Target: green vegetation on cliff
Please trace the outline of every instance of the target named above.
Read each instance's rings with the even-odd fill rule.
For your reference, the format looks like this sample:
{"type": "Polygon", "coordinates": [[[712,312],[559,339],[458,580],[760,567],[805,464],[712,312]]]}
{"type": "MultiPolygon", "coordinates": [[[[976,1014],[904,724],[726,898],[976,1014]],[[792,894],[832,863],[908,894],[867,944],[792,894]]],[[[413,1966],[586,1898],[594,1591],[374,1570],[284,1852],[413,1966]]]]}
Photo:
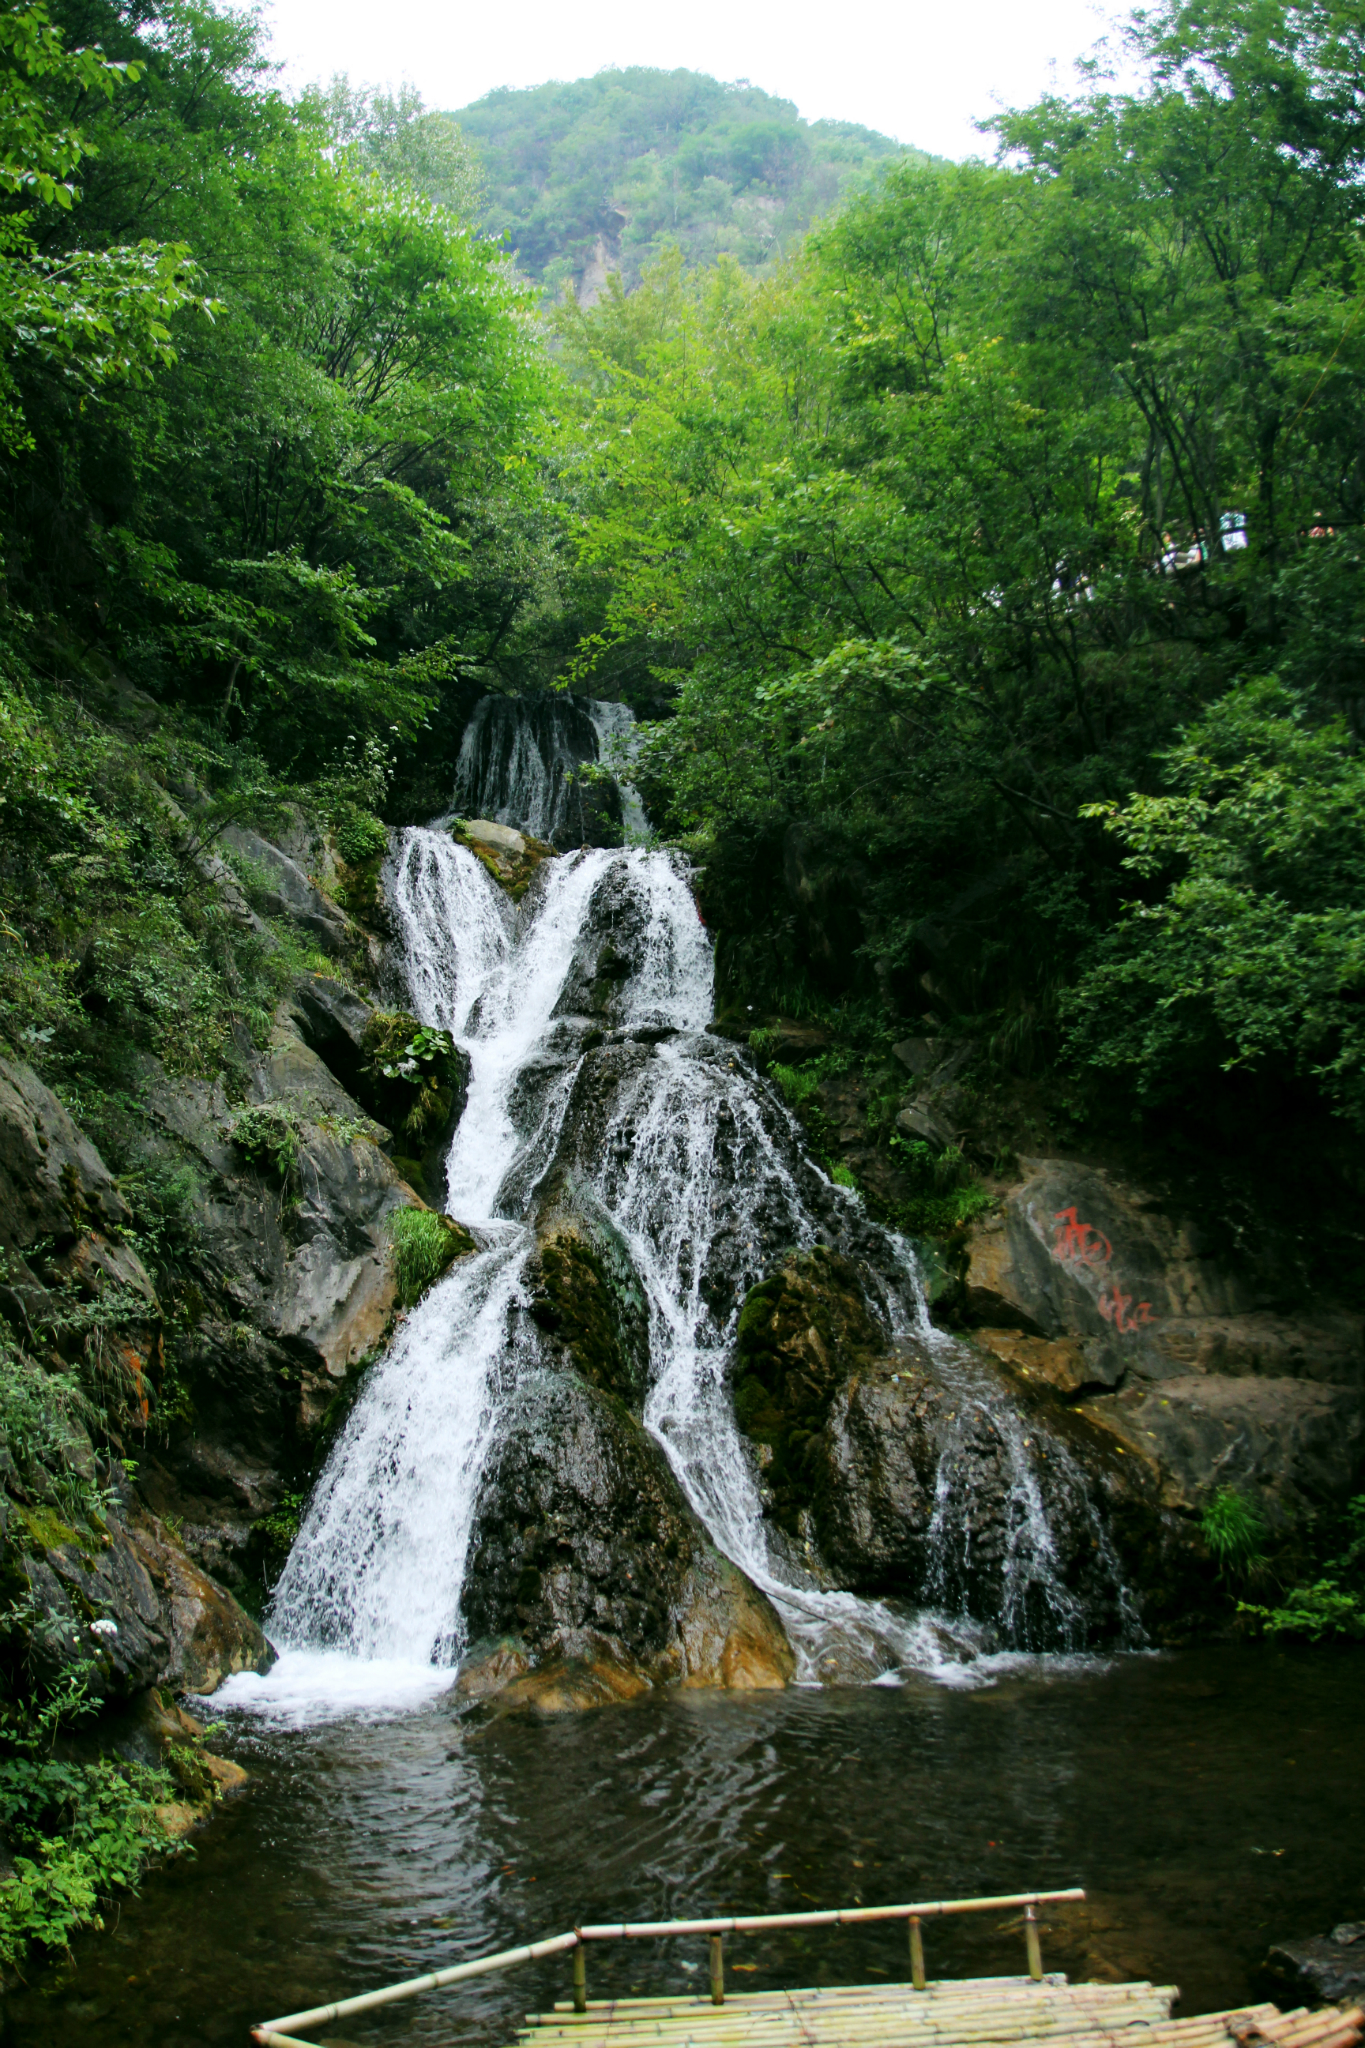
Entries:
{"type": "Polygon", "coordinates": [[[567,281],[600,289],[605,269],[618,270],[629,290],[666,245],[676,244],[690,264],[712,263],[723,253],[752,270],[790,252],[810,224],[904,153],[892,139],[852,123],[803,121],[793,105],[746,83],[726,84],[694,71],[631,67],[529,89],[498,89],[451,117],[477,149],[486,184],[482,223],[487,232],[506,239],[522,269],[553,292],[567,281]]]}

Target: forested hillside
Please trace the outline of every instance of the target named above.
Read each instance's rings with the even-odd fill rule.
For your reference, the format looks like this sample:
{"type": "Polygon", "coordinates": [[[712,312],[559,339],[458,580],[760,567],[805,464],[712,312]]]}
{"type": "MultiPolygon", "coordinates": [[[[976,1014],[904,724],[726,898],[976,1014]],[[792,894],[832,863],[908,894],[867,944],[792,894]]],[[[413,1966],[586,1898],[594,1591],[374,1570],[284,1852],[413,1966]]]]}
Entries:
{"type": "MultiPolygon", "coordinates": [[[[1365,28],[1345,0],[1166,0],[1133,30],[1146,83],[1003,115],[992,165],[916,162],[864,131],[801,121],[757,90],[644,71],[487,99],[460,117],[483,156],[491,228],[541,284],[581,275],[601,239],[622,262],[595,305],[544,306],[465,217],[476,185],[467,153],[413,96],[280,95],[251,17],[197,0],[37,0],[0,7],[0,546],[0,1057],[76,1162],[44,1210],[5,1210],[0,1368],[10,1522],[0,1526],[0,1691],[12,1755],[0,1777],[0,1830],[35,1860],[0,1900],[0,1961],[91,1916],[101,1886],[136,1873],[167,1788],[121,1767],[51,1762],[54,1731],[94,1709],[119,1676],[104,1636],[80,1653],[44,1620],[52,1551],[102,1557],[160,1452],[253,1388],[320,1426],[295,1335],[270,1347],[200,1252],[207,1198],[176,1144],[199,1143],[215,1186],[277,1204],[279,1273],[298,1245],[300,1129],[344,1171],[360,1150],[385,1203],[416,1203],[371,1116],[265,1101],[264,1062],[309,1063],[289,1008],[325,974],[338,1016],[379,976],[386,829],[448,810],[462,735],[480,696],[564,690],[630,702],[646,721],[638,777],[655,832],[686,850],[717,950],[721,1025],[777,1067],[792,1101],[860,1062],[859,1124],[916,1193],[889,1216],[950,1243],[994,1167],[1046,1140],[1086,1156],[1124,1146],[1205,1181],[1231,1257],[1272,1267],[1285,1300],[1359,1292],[1360,1131],[1365,1122],[1365,588],[1360,550],[1365,489],[1365,28]],[[958,1125],[899,1132],[877,1076],[907,1041],[950,1057],[978,1107],[970,1157],[958,1125]]],[[[441,1050],[402,1016],[353,1053],[382,1105],[441,1050]]],[[[288,1543],[291,1493],[252,1498],[246,1544],[288,1543]]],[[[1363,1627],[1355,1581],[1336,1612],[1363,1627]]]]}
{"type": "Polygon", "coordinates": [[[689,264],[709,264],[724,252],[752,271],[791,251],[812,220],[829,212],[845,194],[869,183],[904,152],[889,138],[851,123],[802,120],[794,106],[745,83],[725,84],[697,72],[630,67],[567,83],[495,91],[452,116],[477,149],[487,184],[481,223],[487,232],[507,238],[521,268],[555,296],[566,280],[594,295],[607,268],[619,270],[628,289],[665,244],[677,242],[689,264]]]}

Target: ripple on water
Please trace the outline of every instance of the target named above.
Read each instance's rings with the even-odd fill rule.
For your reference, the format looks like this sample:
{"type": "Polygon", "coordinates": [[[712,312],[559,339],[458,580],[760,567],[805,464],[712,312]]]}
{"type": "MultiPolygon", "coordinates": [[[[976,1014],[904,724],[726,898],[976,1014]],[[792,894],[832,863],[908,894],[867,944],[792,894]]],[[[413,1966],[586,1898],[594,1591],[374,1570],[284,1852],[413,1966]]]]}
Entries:
{"type": "MultiPolygon", "coordinates": [[[[39,1978],[6,1996],[6,2048],[150,2048],[165,2041],[246,2046],[249,2023],[594,1919],[809,1907],[1085,1884],[1088,1905],[1053,1912],[1044,1961],[1075,1977],[1146,1977],[1181,1985],[1184,2011],[1208,2010],[1260,1994],[1259,1964],[1269,1943],[1365,1916],[1365,1777],[1358,1768],[1360,1656],[1230,1649],[1113,1659],[997,1659],[994,1685],[957,1691],[915,1676],[907,1684],[752,1695],[674,1695],[580,1716],[464,1721],[447,1697],[428,1698],[404,1713],[364,1695],[346,1716],[301,1724],[292,1706],[323,1686],[332,1702],[346,1674],[281,1664],[276,1706],[266,1703],[271,1680],[225,1688],[208,1704],[227,1728],[213,1739],[252,1773],[252,1787],[197,1838],[196,1853],[149,1875],[140,1897],[123,1899],[104,1936],[81,1937],[69,1982],[39,1978]]],[[[356,2048],[504,2048],[526,2012],[567,1994],[568,1964],[551,1963],[344,2024],[356,2048]]],[[[884,1928],[744,1939],[729,1948],[744,1988],[904,1977],[903,1932],[884,1928]]],[[[704,1943],[639,1943],[592,1952],[589,1979],[598,1993],[674,1991],[705,1976],[704,1943]]],[[[929,1929],[929,1967],[947,1975],[1017,1970],[1019,1936],[991,1916],[929,1929]]],[[[416,1687],[444,1676],[418,1666],[416,1687]]]]}

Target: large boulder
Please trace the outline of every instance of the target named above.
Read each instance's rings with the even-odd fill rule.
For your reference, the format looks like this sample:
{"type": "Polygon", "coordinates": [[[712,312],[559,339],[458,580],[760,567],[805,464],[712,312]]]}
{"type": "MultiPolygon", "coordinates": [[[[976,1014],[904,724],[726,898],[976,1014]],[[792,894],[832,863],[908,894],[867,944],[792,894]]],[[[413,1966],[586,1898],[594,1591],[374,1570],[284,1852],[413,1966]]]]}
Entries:
{"type": "Polygon", "coordinates": [[[466,1697],[502,1692],[509,1703],[530,1701],[546,1707],[589,1704],[667,1685],[745,1689],[781,1687],[791,1678],[795,1661],[778,1616],[765,1596],[711,1544],[657,1445],[620,1400],[564,1372],[544,1371],[522,1382],[484,1478],[462,1598],[471,1650],[459,1683],[466,1697]]]}
{"type": "Polygon", "coordinates": [[[1279,1944],[1270,1949],[1266,1963],[1267,1974],[1295,2000],[1312,2004],[1365,2002],[1365,1922],[1340,1923],[1328,1935],[1279,1944]]]}
{"type": "Polygon", "coordinates": [[[1022,1184],[1007,1190],[995,1212],[975,1223],[967,1245],[966,1302],[978,1341],[1024,1383],[1055,1388],[1127,1453],[1146,1462],[1166,1506],[1191,1517],[1217,1486],[1253,1492],[1272,1525],[1297,1517],[1308,1507],[1343,1501],[1358,1484],[1365,1461],[1365,1325],[1360,1316],[1327,1302],[1306,1306],[1278,1299],[1257,1269],[1233,1269],[1207,1254],[1197,1224],[1111,1172],[1070,1161],[1034,1160],[1022,1184]]]}
{"type": "Polygon", "coordinates": [[[868,1306],[868,1276],[849,1258],[818,1247],[794,1255],[749,1294],[740,1319],[734,1386],[736,1417],[755,1446],[766,1514],[828,1580],[854,1591],[964,1613],[998,1628],[1001,1640],[1021,1647],[1066,1648],[1123,1636],[1132,1621],[1103,1516],[1107,1496],[1121,1491],[1124,1476],[1099,1433],[1069,1419],[1061,1430],[1033,1404],[1024,1414],[995,1364],[953,1338],[889,1340],[868,1306]]]}
{"type": "Polygon", "coordinates": [[[245,826],[229,825],[221,833],[222,842],[236,853],[254,882],[256,898],[265,915],[286,918],[303,928],[330,957],[345,958],[363,949],[363,937],[351,919],[318,887],[299,861],[257,832],[245,826]]]}

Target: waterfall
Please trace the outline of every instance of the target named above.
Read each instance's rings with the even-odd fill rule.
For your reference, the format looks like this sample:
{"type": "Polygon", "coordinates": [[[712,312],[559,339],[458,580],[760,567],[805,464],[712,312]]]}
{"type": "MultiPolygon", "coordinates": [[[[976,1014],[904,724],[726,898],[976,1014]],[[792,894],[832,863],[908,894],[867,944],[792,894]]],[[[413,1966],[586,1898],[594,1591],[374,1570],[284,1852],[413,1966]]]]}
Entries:
{"type": "Polygon", "coordinates": [[[565,848],[623,835],[628,842],[642,838],[647,828],[636,792],[623,785],[619,792],[621,817],[616,819],[610,785],[601,791],[583,782],[582,767],[600,760],[609,741],[629,758],[633,715],[627,706],[557,694],[515,700],[489,696],[479,702],[464,734],[456,772],[455,802],[465,814],[516,827],[534,837],[565,848]]]}
{"type": "Polygon", "coordinates": [[[363,1663],[380,1698],[449,1681],[464,1646],[459,1601],[482,1472],[514,1388],[540,1361],[538,1330],[527,1312],[534,1190],[552,1158],[572,1158],[575,1183],[623,1240],[648,1301],[651,1365],[644,1419],[713,1539],[778,1605],[805,1679],[919,1672],[968,1683],[986,1632],[959,1614],[972,1565],[973,1522],[963,1432],[988,1425],[1004,1441],[1011,1480],[1000,1634],[1029,1648],[1041,1615],[1049,1642],[1081,1646],[1084,1616],[1060,1578],[1044,1500],[1018,1415],[1001,1411],[998,1383],[930,1327],[910,1246],[868,1222],[856,1197],[832,1186],[807,1155],[792,1116],[729,1044],[705,1032],[712,1013],[712,953],[678,858],[637,848],[582,850],[547,863],[515,910],[479,861],[437,828],[406,831],[387,877],[415,1012],[452,1033],[471,1058],[468,1101],[449,1154],[447,1208],[474,1228],[479,1247],[434,1286],[372,1371],[324,1470],[274,1597],[268,1625],[286,1654],[270,1679],[232,1682],[236,1691],[353,1699],[363,1663]],[[841,1240],[869,1263],[889,1330],[936,1345],[960,1418],[944,1443],[931,1545],[937,1611],[917,1614],[821,1587],[769,1541],[752,1454],[736,1425],[725,1376],[742,1299],[785,1250],[841,1240]],[[611,1039],[622,1047],[617,1082],[589,1128],[571,1110],[599,1029],[575,1010],[583,944],[609,933],[627,963],[611,1039]]]}
{"type": "MultiPolygon", "coordinates": [[[[626,704],[588,699],[587,709],[597,735],[599,759],[613,766],[629,767],[638,754],[639,744],[634,713],[626,704]]],[[[616,778],[622,804],[623,839],[627,845],[643,843],[648,837],[648,823],[643,805],[633,784],[618,773],[616,778]]]]}

